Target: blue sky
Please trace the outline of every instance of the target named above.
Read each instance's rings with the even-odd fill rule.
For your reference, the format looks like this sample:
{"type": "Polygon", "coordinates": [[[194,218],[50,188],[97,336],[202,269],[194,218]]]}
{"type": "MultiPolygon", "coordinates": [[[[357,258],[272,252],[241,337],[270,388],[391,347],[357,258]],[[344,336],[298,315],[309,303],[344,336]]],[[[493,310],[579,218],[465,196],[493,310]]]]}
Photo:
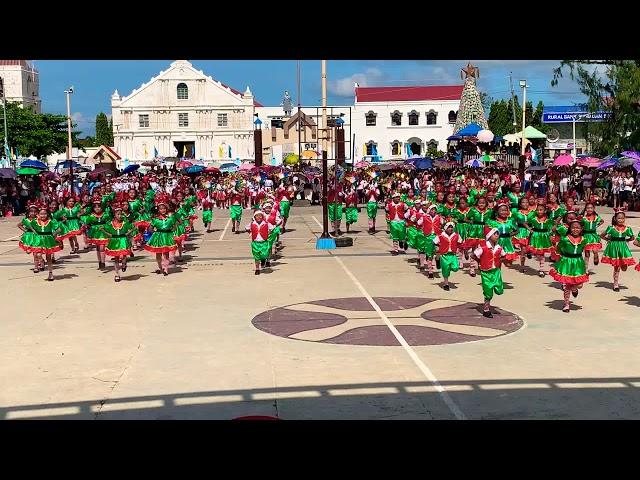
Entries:
{"type": "MultiPolygon", "coordinates": [[[[40,88],[43,112],[66,113],[65,89],[73,84],[75,91],[72,97],[72,115],[84,136],[95,134],[95,116],[102,111],[110,116],[110,96],[116,88],[121,95],[128,95],[135,88],[168,67],[171,61],[105,60],[44,60],[35,62],[40,74],[40,88]]],[[[362,86],[405,85],[436,85],[461,84],[460,70],[468,60],[405,61],[359,60],[329,60],[327,72],[329,104],[349,104],[353,102],[353,85],[356,81],[362,86]]],[[[551,87],[552,71],[560,61],[471,60],[473,64],[480,67],[479,88],[495,99],[506,98],[510,95],[508,75],[513,72],[514,89],[517,95],[522,94],[517,81],[526,78],[529,86],[527,97],[535,102],[541,100],[547,105],[570,105],[584,100],[575,83],[568,79],[562,79],[557,87],[551,87]]],[[[265,105],[279,105],[284,91],[289,90],[296,103],[296,61],[270,60],[190,60],[195,66],[214,78],[241,91],[249,85],[257,100],[265,105]]],[[[302,64],[302,105],[317,105],[321,104],[320,60],[303,60],[302,64]]]]}

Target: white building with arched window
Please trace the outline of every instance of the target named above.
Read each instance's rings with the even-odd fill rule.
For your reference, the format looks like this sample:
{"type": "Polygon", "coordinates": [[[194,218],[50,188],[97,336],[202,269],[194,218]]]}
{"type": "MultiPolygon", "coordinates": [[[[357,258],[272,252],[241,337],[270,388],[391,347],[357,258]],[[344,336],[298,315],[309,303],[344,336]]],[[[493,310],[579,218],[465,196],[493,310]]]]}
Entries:
{"type": "Polygon", "coordinates": [[[384,160],[407,158],[413,155],[424,156],[429,148],[445,151],[448,137],[452,135],[457,116],[463,85],[440,86],[356,87],[354,106],[351,119],[355,135],[356,159],[360,159],[367,155],[379,155],[384,160]]]}
{"type": "Polygon", "coordinates": [[[114,148],[122,158],[137,161],[151,160],[156,150],[161,157],[181,157],[220,161],[240,159],[250,159],[254,157],[253,124],[255,108],[263,106],[256,102],[249,87],[242,93],[206,75],[186,60],[173,61],[168,68],[126,96],[121,96],[116,89],[111,99],[114,140],[114,148]]]}

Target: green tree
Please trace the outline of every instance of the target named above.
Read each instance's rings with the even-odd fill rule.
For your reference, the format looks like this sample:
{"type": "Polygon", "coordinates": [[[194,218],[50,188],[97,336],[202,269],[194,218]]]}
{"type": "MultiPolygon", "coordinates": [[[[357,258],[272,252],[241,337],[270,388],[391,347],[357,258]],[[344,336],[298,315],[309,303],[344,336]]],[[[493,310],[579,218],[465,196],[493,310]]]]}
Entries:
{"type": "Polygon", "coordinates": [[[539,101],[534,112],[533,111],[533,116],[530,124],[537,129],[543,133],[547,133],[549,129],[548,125],[542,122],[542,118],[543,110],[544,106],[542,101],[539,101]]]}
{"type": "Polygon", "coordinates": [[[493,102],[490,107],[488,122],[490,130],[497,136],[503,136],[509,133],[513,133],[512,118],[512,113],[510,103],[509,103],[503,99],[498,101],[493,102]]]}
{"type": "Polygon", "coordinates": [[[567,70],[571,79],[577,82],[580,90],[587,98],[587,108],[589,112],[606,111],[609,115],[606,122],[589,122],[587,137],[594,153],[600,155],[605,155],[627,150],[640,150],[640,60],[564,60],[553,72],[552,86],[556,86],[567,70]]]}
{"type": "MultiPolygon", "coordinates": [[[[16,103],[7,103],[7,120],[8,142],[11,147],[18,149],[21,155],[26,156],[34,155],[39,158],[58,152],[65,152],[68,140],[67,119],[66,115],[48,114],[38,114],[27,108],[22,108],[16,103]]],[[[73,128],[77,125],[72,124],[72,146],[78,146],[77,136],[82,132],[74,132],[73,128]]]]}
{"type": "Polygon", "coordinates": [[[113,118],[110,118],[109,121],[109,138],[110,140],[108,146],[114,146],[113,129],[113,118]]]}
{"type": "Polygon", "coordinates": [[[112,134],[111,130],[109,126],[109,122],[106,116],[102,111],[96,117],[96,141],[98,145],[103,145],[112,146],[112,134]]]}

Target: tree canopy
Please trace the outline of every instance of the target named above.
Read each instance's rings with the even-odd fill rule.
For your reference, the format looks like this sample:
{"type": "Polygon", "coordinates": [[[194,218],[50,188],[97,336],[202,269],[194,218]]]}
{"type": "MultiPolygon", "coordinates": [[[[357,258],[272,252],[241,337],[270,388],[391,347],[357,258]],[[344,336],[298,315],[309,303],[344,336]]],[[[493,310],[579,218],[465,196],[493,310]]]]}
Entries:
{"type": "MultiPolygon", "coordinates": [[[[29,156],[33,155],[39,158],[58,152],[65,152],[68,140],[67,123],[67,117],[63,115],[45,113],[41,114],[35,113],[30,108],[23,108],[17,103],[6,103],[8,145],[19,150],[21,156],[29,156]]],[[[72,144],[77,147],[77,137],[82,132],[73,132],[74,125],[72,123],[72,144]]]]}
{"type": "Polygon", "coordinates": [[[565,73],[578,84],[580,90],[587,98],[587,108],[589,112],[605,111],[609,114],[607,121],[588,123],[587,138],[592,147],[593,153],[600,155],[616,153],[626,150],[640,150],[640,60],[564,60],[554,71],[552,86],[556,86],[565,73]]]}

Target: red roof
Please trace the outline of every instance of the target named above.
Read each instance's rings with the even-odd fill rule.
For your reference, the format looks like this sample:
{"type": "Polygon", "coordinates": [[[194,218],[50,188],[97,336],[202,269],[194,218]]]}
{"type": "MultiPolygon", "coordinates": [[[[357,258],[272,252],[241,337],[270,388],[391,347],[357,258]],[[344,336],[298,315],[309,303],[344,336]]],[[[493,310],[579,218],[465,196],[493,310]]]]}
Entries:
{"type": "Polygon", "coordinates": [[[103,147],[107,150],[112,154],[113,154],[116,160],[120,160],[122,157],[110,147],[106,145],[101,145],[101,147],[103,147]]]}
{"type": "Polygon", "coordinates": [[[356,102],[360,103],[365,102],[389,102],[412,101],[445,100],[459,100],[463,89],[463,85],[449,85],[445,86],[399,86],[377,87],[356,87],[356,102]]]}
{"type": "Polygon", "coordinates": [[[0,66],[17,66],[28,67],[27,60],[0,60],[0,66]]]}
{"type": "MultiPolygon", "coordinates": [[[[242,96],[243,95],[242,92],[239,91],[221,82],[220,82],[223,86],[230,89],[234,94],[242,96]]],[[[254,106],[257,107],[263,107],[263,105],[258,102],[254,99],[254,106]]]]}

